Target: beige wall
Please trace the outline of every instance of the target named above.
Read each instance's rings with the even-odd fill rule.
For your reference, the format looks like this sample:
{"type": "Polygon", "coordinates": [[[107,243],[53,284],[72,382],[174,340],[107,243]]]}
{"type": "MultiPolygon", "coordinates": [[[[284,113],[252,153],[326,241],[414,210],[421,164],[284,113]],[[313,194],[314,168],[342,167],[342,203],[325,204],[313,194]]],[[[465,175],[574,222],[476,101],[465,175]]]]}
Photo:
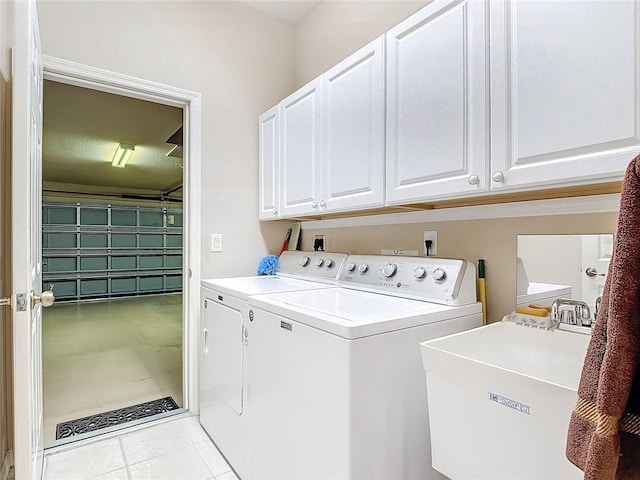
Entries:
{"type": "Polygon", "coordinates": [[[295,78],[297,89],[327,70],[433,0],[395,0],[391,1],[347,0],[323,1],[296,26],[296,47],[295,51],[296,67],[295,78]]]}
{"type": "Polygon", "coordinates": [[[258,115],[292,92],[294,81],[294,31],[293,26],[237,2],[219,1],[210,2],[112,1],[40,1],[38,5],[43,53],[50,55],[202,93],[202,276],[207,277],[252,274],[268,248],[262,238],[282,238],[289,224],[276,222],[261,226],[257,219],[258,205],[257,183],[258,167],[258,115]],[[209,254],[207,239],[211,233],[223,233],[224,252],[209,254]]]}
{"type": "MultiPolygon", "coordinates": [[[[11,33],[10,29],[12,14],[11,4],[3,1],[0,5],[0,298],[10,295],[9,261],[10,257],[10,223],[8,203],[10,192],[10,139],[11,135],[10,120],[11,111],[10,68],[10,58],[9,49],[11,33]]],[[[10,311],[8,307],[0,307],[0,479],[4,479],[9,467],[10,459],[7,455],[7,451],[13,448],[12,379],[12,351],[11,347],[12,327],[10,311]]]]}
{"type": "Polygon", "coordinates": [[[438,231],[438,256],[464,258],[476,264],[478,259],[486,259],[487,314],[489,322],[499,321],[503,316],[515,309],[516,287],[516,262],[517,234],[578,234],[615,233],[617,214],[613,213],[590,214],[461,221],[396,225],[303,230],[301,234],[301,248],[311,250],[314,234],[325,234],[327,250],[357,254],[380,254],[381,249],[422,250],[423,230],[434,230],[438,231]]]}

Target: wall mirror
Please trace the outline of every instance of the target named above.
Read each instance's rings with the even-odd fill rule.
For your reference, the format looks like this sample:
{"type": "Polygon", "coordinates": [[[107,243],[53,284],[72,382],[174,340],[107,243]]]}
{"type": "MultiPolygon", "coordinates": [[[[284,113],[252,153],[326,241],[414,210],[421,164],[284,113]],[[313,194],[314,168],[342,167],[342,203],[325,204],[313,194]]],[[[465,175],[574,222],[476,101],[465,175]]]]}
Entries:
{"type": "Polygon", "coordinates": [[[557,298],[570,298],[586,302],[594,313],[596,299],[602,294],[613,247],[613,234],[596,234],[592,235],[519,235],[517,241],[517,306],[533,304],[549,305],[557,298]]]}

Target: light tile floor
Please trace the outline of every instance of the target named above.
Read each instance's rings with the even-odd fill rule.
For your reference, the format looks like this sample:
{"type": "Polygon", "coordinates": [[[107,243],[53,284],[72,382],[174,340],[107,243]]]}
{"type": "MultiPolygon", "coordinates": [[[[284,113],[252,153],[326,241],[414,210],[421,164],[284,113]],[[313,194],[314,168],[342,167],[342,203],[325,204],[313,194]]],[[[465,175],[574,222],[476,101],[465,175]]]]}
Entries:
{"type": "Polygon", "coordinates": [[[160,421],[148,426],[135,427],[118,434],[110,434],[77,444],[57,448],[45,453],[44,480],[164,480],[238,480],[236,476],[220,453],[201,427],[196,416],[180,416],[175,418],[160,421]]]}
{"type": "Polygon", "coordinates": [[[170,395],[182,407],[182,296],[178,294],[127,298],[77,304],[71,303],[55,305],[43,311],[43,405],[45,446],[55,440],[55,428],[58,423],[162,398],[170,395]]]}

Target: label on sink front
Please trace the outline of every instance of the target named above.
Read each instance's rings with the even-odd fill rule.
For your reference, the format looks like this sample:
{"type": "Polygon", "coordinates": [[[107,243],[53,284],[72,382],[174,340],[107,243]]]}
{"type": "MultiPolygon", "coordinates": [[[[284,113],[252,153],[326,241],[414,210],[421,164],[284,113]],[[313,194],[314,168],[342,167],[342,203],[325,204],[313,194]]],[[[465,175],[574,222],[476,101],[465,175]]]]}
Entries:
{"type": "Polygon", "coordinates": [[[513,409],[525,414],[530,415],[530,406],[503,396],[492,392],[488,392],[488,396],[489,400],[495,402],[499,404],[513,409]]]}

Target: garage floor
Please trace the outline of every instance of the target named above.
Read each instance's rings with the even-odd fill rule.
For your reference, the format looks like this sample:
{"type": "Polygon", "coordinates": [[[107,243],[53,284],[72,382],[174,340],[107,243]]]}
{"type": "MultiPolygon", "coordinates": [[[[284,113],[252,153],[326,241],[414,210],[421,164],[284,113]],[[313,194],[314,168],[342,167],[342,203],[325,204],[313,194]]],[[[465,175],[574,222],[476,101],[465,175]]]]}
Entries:
{"type": "Polygon", "coordinates": [[[42,339],[44,432],[45,446],[55,440],[55,430],[58,423],[170,396],[182,407],[182,296],[178,294],[166,295],[116,299],[78,304],[57,304],[43,311],[43,335],[42,339]]]}

